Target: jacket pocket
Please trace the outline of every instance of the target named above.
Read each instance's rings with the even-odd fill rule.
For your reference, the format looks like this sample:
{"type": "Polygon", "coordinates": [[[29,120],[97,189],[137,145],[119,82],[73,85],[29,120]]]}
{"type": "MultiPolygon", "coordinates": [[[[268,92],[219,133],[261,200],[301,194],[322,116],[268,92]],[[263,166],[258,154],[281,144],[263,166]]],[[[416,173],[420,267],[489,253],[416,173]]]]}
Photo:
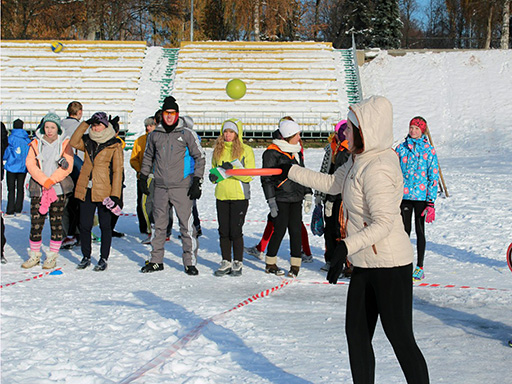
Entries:
{"type": "MultiPolygon", "coordinates": [[[[375,244],[372,244],[372,248],[375,255],[377,255],[377,250],[375,244]]],[[[368,226],[366,222],[363,223],[365,228],[366,227],[368,226]]]]}

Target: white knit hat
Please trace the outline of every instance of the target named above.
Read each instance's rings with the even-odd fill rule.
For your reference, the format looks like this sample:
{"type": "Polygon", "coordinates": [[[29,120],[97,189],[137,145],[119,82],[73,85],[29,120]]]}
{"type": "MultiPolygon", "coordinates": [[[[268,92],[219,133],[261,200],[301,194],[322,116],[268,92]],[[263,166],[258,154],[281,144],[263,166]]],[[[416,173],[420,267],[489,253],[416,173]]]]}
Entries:
{"type": "Polygon", "coordinates": [[[299,126],[295,121],[288,120],[284,120],[279,123],[279,130],[283,138],[287,138],[291,137],[296,134],[296,133],[301,132],[301,128],[299,126]]]}

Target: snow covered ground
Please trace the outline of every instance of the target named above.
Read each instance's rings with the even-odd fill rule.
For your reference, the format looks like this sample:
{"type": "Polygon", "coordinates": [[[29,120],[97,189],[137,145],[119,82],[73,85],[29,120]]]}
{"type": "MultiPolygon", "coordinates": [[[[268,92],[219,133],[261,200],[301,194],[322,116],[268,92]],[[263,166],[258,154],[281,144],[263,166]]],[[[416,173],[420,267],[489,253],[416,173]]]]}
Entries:
{"type": "MultiPolygon", "coordinates": [[[[344,327],[344,311],[348,279],[336,286],[325,284],[325,273],[318,270],[323,263],[323,239],[309,234],[315,262],[303,265],[298,280],[283,279],[263,273],[264,262],[246,256],[242,278],[212,276],[220,260],[213,186],[206,180],[199,208],[204,235],[200,238],[199,277],[189,277],[183,272],[180,242],[175,231],[166,248],[165,271],[146,275],[138,273],[151,248],[141,244],[135,214],[135,175],[128,163],[129,153],[125,153],[126,176],[125,209],[116,229],[126,233],[126,238],[114,239],[108,270],[102,273],[74,269],[81,257],[80,250],[63,251],[58,263],[63,275],[47,275],[39,266],[25,272],[19,265],[27,258],[29,214],[6,220],[6,265],[1,265],[1,383],[194,383],[351,383],[344,327]]],[[[512,175],[510,79],[511,50],[499,57],[485,51],[473,54],[482,64],[476,72],[473,66],[460,65],[453,70],[461,77],[457,83],[452,75],[429,87],[439,70],[428,60],[411,54],[399,59],[385,56],[361,69],[365,93],[384,94],[395,106],[395,139],[406,135],[408,119],[417,114],[425,115],[430,124],[450,198],[438,198],[436,221],[427,227],[426,280],[414,286],[414,323],[416,337],[428,363],[432,383],[464,384],[471,383],[504,383],[510,380],[511,349],[505,343],[512,338],[512,276],[505,263],[505,252],[512,239],[512,197],[510,193],[512,175]],[[469,83],[482,88],[479,93],[466,92],[469,83]],[[420,77],[426,79],[421,85],[421,99],[415,86],[420,77]],[[439,104],[451,103],[440,113],[439,104]],[[489,104],[500,105],[499,109],[489,110],[489,104]],[[494,101],[486,99],[500,94],[494,101]]],[[[378,383],[404,383],[405,381],[389,344],[379,325],[374,340],[378,383]]],[[[255,245],[263,232],[267,209],[258,178],[252,182],[253,196],[244,230],[246,245],[255,245]]],[[[322,149],[306,149],[306,166],[318,170],[323,156],[322,149]]],[[[288,241],[286,237],[279,253],[279,266],[289,269],[288,241]]],[[[48,224],[43,236],[46,251],[49,240],[48,224]]],[[[264,149],[255,149],[258,167],[264,149]]],[[[100,247],[93,245],[93,257],[97,259],[100,247]]],[[[435,60],[452,60],[438,55],[435,60]]],[[[212,153],[207,149],[208,163],[212,153]]]]}

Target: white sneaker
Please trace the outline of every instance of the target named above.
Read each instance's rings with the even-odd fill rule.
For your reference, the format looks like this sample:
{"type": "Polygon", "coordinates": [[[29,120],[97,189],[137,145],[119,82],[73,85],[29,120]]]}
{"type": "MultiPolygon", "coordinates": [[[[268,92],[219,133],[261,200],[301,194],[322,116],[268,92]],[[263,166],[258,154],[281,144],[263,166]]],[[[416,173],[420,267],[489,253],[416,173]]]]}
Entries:
{"type": "Polygon", "coordinates": [[[313,261],[313,256],[311,255],[305,255],[305,254],[303,251],[301,255],[302,257],[302,262],[305,263],[312,263],[313,261]]]}
{"type": "Polygon", "coordinates": [[[245,252],[250,255],[257,258],[257,259],[262,260],[265,258],[264,252],[262,252],[258,251],[257,247],[255,246],[251,247],[244,247],[245,252]]]}
{"type": "Polygon", "coordinates": [[[242,275],[242,271],[243,263],[244,262],[235,260],[233,263],[231,272],[231,276],[238,276],[242,275]]]}
{"type": "Polygon", "coordinates": [[[330,268],[330,262],[327,262],[319,269],[326,272],[328,272],[330,268]]]}
{"type": "Polygon", "coordinates": [[[220,266],[214,273],[215,276],[223,276],[227,274],[231,273],[232,269],[232,264],[231,262],[226,260],[222,260],[220,266]]]}
{"type": "Polygon", "coordinates": [[[40,263],[40,259],[43,253],[30,250],[28,253],[29,253],[30,258],[21,265],[22,268],[27,269],[31,268],[39,264],[40,263]]]}
{"type": "Polygon", "coordinates": [[[57,263],[58,253],[54,252],[48,252],[45,260],[42,267],[44,269],[51,269],[55,268],[57,263]]]}

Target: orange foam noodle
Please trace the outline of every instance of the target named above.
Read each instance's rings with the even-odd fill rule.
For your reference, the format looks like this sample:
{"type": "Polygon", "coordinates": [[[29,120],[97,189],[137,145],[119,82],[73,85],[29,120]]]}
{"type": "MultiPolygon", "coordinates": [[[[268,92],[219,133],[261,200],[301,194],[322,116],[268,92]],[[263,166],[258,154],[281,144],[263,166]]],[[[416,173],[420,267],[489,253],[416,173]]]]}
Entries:
{"type": "Polygon", "coordinates": [[[226,170],[226,175],[231,176],[267,176],[278,175],[282,173],[282,170],[278,168],[242,168],[238,169],[232,169],[226,170]]]}

